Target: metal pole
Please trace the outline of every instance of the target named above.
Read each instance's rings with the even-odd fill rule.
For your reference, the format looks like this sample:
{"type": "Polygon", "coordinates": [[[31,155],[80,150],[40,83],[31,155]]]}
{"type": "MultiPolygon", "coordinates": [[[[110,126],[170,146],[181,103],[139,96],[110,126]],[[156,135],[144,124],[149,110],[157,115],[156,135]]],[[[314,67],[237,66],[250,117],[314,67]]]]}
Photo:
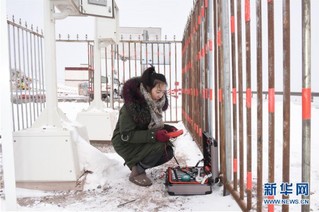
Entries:
{"type": "Polygon", "coordinates": [[[6,1],[1,1],[0,6],[0,46],[2,47],[0,50],[1,54],[0,61],[1,72],[0,85],[0,109],[1,107],[0,138],[2,143],[3,165],[4,195],[5,193],[5,209],[9,211],[17,210],[16,190],[15,177],[14,151],[13,148],[13,138],[12,134],[13,130],[12,115],[12,110],[10,98],[10,77],[9,64],[8,41],[8,37],[7,28],[8,30],[6,15],[6,1]]]}
{"type": "MultiPolygon", "coordinates": [[[[268,177],[268,183],[274,183],[275,179],[275,122],[275,67],[275,62],[274,39],[274,1],[268,1],[268,88],[268,97],[269,95],[268,102],[268,132],[269,130],[268,139],[268,177]]],[[[274,205],[268,204],[268,212],[274,212],[274,205]]],[[[269,198],[273,200],[274,196],[271,196],[269,198]]]]}
{"type": "MultiPolygon", "coordinates": [[[[284,0],[283,3],[283,106],[284,104],[283,113],[283,158],[282,156],[283,164],[282,175],[283,177],[282,182],[289,183],[290,181],[290,0],[284,0]]],[[[282,211],[289,211],[289,205],[282,205],[282,211]]],[[[289,196],[283,195],[281,199],[289,199],[289,196]]]]}
{"type": "Polygon", "coordinates": [[[214,0],[213,10],[214,18],[214,23],[213,21],[214,29],[214,52],[214,84],[215,108],[215,126],[214,124],[215,130],[215,138],[218,142],[219,141],[218,130],[218,122],[219,124],[218,118],[219,120],[218,111],[218,69],[218,53],[219,45],[217,41],[218,39],[218,24],[217,20],[218,16],[217,11],[217,0],[214,0]]]}
{"type": "Polygon", "coordinates": [[[245,3],[245,14],[246,28],[245,26],[246,34],[246,112],[247,126],[246,130],[247,134],[247,167],[247,200],[247,209],[250,210],[252,205],[252,166],[251,157],[252,153],[251,148],[251,41],[250,36],[251,38],[250,32],[251,34],[250,23],[250,0],[246,0],[245,3]]]}
{"type": "MultiPolygon", "coordinates": [[[[224,80],[223,87],[224,93],[223,97],[224,103],[224,129],[225,151],[225,165],[226,177],[227,183],[231,182],[232,178],[232,153],[231,148],[232,150],[231,137],[231,102],[230,95],[231,97],[230,76],[230,51],[229,36],[230,32],[229,27],[229,5],[228,0],[223,0],[221,9],[222,13],[222,37],[223,39],[222,43],[223,51],[223,70],[224,80]]],[[[225,193],[229,195],[229,191],[225,193]]]]}
{"type": "Polygon", "coordinates": [[[238,120],[239,130],[239,160],[240,178],[239,176],[240,192],[240,199],[243,200],[244,198],[244,151],[243,130],[243,83],[242,62],[242,25],[241,4],[241,0],[237,0],[237,28],[238,34],[237,32],[238,58],[238,95],[239,101],[238,110],[238,114],[239,122],[238,120]]]}
{"type": "Polygon", "coordinates": [[[262,99],[262,88],[263,90],[262,84],[263,80],[262,75],[262,5],[261,0],[257,0],[256,3],[256,14],[257,48],[257,211],[262,211],[263,185],[263,138],[262,140],[263,132],[262,134],[263,126],[263,121],[262,117],[263,112],[262,108],[263,104],[262,99]]]}
{"type": "Polygon", "coordinates": [[[234,190],[238,191],[237,190],[238,179],[237,175],[238,171],[237,169],[238,165],[237,152],[238,152],[237,147],[237,104],[236,73],[236,45],[235,36],[236,38],[235,29],[235,9],[234,0],[231,0],[231,29],[231,38],[232,66],[232,102],[233,106],[232,109],[232,115],[233,121],[232,119],[233,129],[233,184],[234,190]]]}
{"type": "MultiPolygon", "coordinates": [[[[302,125],[302,182],[306,182],[309,183],[309,190],[310,192],[311,172],[311,7],[310,0],[304,0],[302,3],[302,57],[302,80],[303,78],[302,87],[302,120],[303,118],[302,125]]],[[[302,205],[302,211],[310,211],[310,193],[309,196],[303,195],[302,199],[309,199],[309,204],[306,205],[302,205]]]]}
{"type": "MultiPolygon", "coordinates": [[[[207,63],[208,81],[207,85],[209,92],[213,90],[213,51],[212,53],[213,45],[213,26],[214,22],[213,15],[212,0],[208,0],[207,11],[206,15],[207,23],[207,40],[209,48],[208,50],[207,59],[207,63]]],[[[210,135],[213,135],[213,126],[214,126],[213,122],[214,118],[213,113],[213,102],[211,98],[207,105],[208,109],[208,119],[207,123],[208,131],[210,135]]]]}

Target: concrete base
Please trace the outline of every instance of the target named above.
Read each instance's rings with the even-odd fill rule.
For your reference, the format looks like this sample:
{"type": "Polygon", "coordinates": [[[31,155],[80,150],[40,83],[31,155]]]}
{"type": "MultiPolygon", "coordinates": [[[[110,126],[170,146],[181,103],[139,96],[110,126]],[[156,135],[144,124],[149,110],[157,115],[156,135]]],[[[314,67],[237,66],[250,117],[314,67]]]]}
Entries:
{"type": "Polygon", "coordinates": [[[62,191],[77,190],[82,191],[83,189],[84,182],[71,182],[67,181],[69,182],[17,182],[16,185],[19,188],[31,189],[35,190],[50,191],[62,191]]]}
{"type": "Polygon", "coordinates": [[[102,141],[110,141],[111,139],[117,122],[118,112],[117,110],[91,110],[89,111],[85,111],[78,113],[76,120],[76,121],[80,123],[86,127],[89,139],[89,140],[102,141]]]}
{"type": "Polygon", "coordinates": [[[15,165],[16,181],[19,183],[34,182],[76,182],[82,174],[80,168],[77,148],[75,142],[73,141],[69,130],[62,128],[31,128],[26,130],[15,132],[13,136],[14,144],[14,155],[15,165]]]}

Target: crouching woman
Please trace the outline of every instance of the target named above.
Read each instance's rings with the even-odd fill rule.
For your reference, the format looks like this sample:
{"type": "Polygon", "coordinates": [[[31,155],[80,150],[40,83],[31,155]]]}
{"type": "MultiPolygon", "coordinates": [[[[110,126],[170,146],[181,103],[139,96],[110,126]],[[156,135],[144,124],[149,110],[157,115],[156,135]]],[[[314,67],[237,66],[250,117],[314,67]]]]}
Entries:
{"type": "Polygon", "coordinates": [[[126,81],[123,87],[123,92],[124,104],[120,110],[118,121],[112,137],[112,143],[115,150],[125,161],[125,164],[130,168],[131,172],[128,180],[140,186],[148,186],[152,185],[152,181],[147,176],[145,170],[151,168],[164,164],[173,157],[173,149],[169,140],[168,132],[175,131],[175,127],[163,123],[163,117],[162,112],[168,108],[168,100],[166,94],[167,81],[164,75],[156,73],[154,67],[150,67],[143,72],[142,76],[133,78],[126,81]]]}

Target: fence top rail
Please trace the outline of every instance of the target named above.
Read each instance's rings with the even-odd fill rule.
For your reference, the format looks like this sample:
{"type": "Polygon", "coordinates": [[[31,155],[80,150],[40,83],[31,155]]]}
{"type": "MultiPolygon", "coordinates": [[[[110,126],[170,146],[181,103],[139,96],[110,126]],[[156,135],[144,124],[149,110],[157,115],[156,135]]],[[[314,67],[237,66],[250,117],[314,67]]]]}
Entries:
{"type": "MultiPolygon", "coordinates": [[[[293,96],[302,96],[302,92],[290,92],[290,95],[293,96]]],[[[319,92],[311,92],[312,96],[317,97],[319,97],[319,92]]],[[[283,95],[283,92],[281,91],[277,91],[276,90],[275,95],[283,95]]],[[[266,94],[266,95],[270,92],[266,91],[263,91],[262,94],[266,94]]],[[[257,91],[251,91],[252,94],[257,94],[257,91]]],[[[243,91],[243,93],[246,93],[246,91],[243,91]]],[[[237,93],[239,93],[238,91],[237,93]]]]}
{"type": "Polygon", "coordinates": [[[94,43],[94,40],[90,40],[80,39],[58,39],[60,38],[56,39],[56,42],[79,42],[90,43],[94,43]]]}
{"type": "Polygon", "coordinates": [[[120,42],[125,42],[140,43],[157,43],[155,44],[159,43],[163,44],[178,43],[182,43],[182,41],[172,40],[154,40],[150,41],[140,40],[120,40],[120,42]]]}
{"type": "Polygon", "coordinates": [[[23,25],[22,27],[22,24],[20,20],[19,23],[17,23],[13,21],[7,20],[7,22],[8,24],[23,30],[35,35],[43,38],[44,36],[43,37],[43,32],[41,29],[41,34],[39,31],[37,26],[35,31],[33,28],[33,25],[31,25],[31,29],[28,28],[26,22],[24,27],[23,25]]]}
{"type": "MultiPolygon", "coordinates": [[[[182,41],[171,40],[167,40],[163,41],[164,40],[152,41],[135,40],[120,40],[119,43],[125,43],[123,42],[130,43],[140,43],[157,44],[165,44],[178,43],[182,43],[182,41]]],[[[59,42],[81,42],[94,43],[94,40],[77,39],[63,39],[57,38],[56,41],[59,42]]]]}

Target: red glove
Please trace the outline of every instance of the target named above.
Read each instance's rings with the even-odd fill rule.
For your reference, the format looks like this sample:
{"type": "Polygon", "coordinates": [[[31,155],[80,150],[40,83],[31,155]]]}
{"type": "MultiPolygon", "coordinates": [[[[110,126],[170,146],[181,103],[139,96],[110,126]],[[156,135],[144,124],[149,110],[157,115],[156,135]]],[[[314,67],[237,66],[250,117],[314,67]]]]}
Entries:
{"type": "Polygon", "coordinates": [[[155,135],[156,139],[158,142],[162,142],[164,143],[168,142],[170,138],[167,134],[167,131],[165,130],[160,130],[156,131],[155,135]]]}
{"type": "Polygon", "coordinates": [[[164,124],[164,128],[162,128],[168,132],[174,132],[178,130],[176,127],[170,125],[164,124]]]}

